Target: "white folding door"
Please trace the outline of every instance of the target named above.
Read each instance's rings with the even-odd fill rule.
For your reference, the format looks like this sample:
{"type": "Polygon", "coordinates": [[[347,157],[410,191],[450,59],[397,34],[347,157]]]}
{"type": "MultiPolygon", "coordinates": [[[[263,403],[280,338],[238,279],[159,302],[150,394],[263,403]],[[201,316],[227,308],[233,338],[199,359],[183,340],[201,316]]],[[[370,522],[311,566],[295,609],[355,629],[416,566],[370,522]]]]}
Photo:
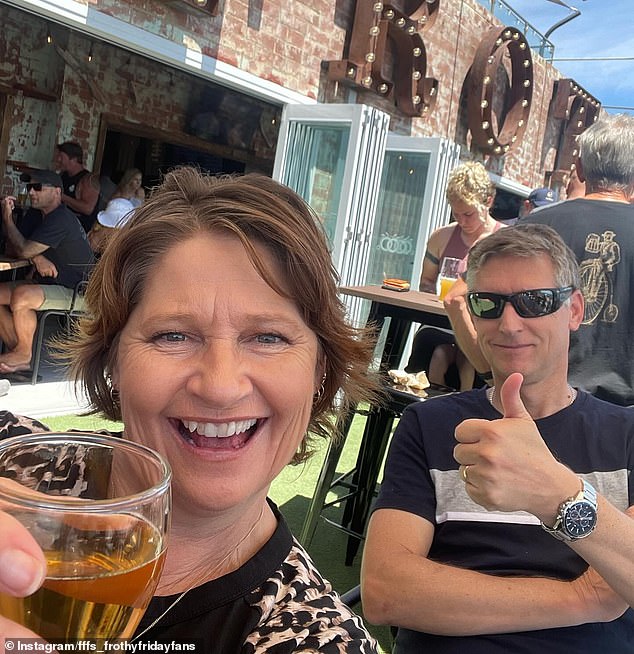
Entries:
{"type": "MultiPolygon", "coordinates": [[[[388,133],[389,116],[376,108],[363,105],[326,104],[309,106],[292,105],[285,107],[280,133],[273,176],[299,193],[321,217],[330,242],[333,261],[343,285],[380,284],[384,277],[398,277],[409,281],[417,289],[426,241],[431,231],[449,220],[449,213],[444,192],[448,172],[458,163],[459,147],[444,138],[415,138],[388,133]]],[[[363,322],[367,309],[364,302],[346,298],[352,320],[363,322]]]]}

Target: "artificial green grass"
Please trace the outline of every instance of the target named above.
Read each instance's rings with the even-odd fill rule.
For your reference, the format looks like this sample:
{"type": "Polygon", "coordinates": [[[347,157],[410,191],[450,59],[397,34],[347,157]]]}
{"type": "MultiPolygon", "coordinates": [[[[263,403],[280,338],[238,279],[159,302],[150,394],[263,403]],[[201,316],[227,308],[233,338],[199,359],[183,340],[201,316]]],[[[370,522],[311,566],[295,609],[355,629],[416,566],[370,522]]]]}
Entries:
{"type": "Polygon", "coordinates": [[[87,416],[67,415],[65,416],[55,416],[42,418],[38,420],[49,427],[52,431],[63,432],[69,430],[95,431],[100,430],[106,430],[115,432],[123,430],[121,423],[111,421],[99,416],[93,415],[87,416]]]}
{"type": "MultiPolygon", "coordinates": [[[[323,440],[315,442],[315,453],[308,461],[296,466],[287,466],[273,482],[269,495],[281,510],[294,534],[299,535],[303,521],[311,500],[325,456],[327,443],[323,440]]],[[[337,591],[342,593],[359,584],[361,549],[352,566],[344,566],[347,535],[321,520],[308,550],[321,574],[329,580],[337,591]]],[[[90,431],[105,429],[112,431],[121,431],[123,425],[97,416],[54,416],[40,420],[56,432],[74,429],[90,431]]],[[[354,468],[365,419],[356,416],[345,444],[337,470],[338,476],[354,468]]],[[[370,625],[366,622],[369,630],[378,641],[383,652],[389,652],[391,639],[389,628],[370,625]]],[[[328,517],[335,520],[341,516],[342,508],[337,506],[327,509],[328,517]]],[[[327,502],[337,498],[332,491],[327,498],[327,502]]],[[[362,614],[362,607],[358,606],[354,609],[362,614]]]]}

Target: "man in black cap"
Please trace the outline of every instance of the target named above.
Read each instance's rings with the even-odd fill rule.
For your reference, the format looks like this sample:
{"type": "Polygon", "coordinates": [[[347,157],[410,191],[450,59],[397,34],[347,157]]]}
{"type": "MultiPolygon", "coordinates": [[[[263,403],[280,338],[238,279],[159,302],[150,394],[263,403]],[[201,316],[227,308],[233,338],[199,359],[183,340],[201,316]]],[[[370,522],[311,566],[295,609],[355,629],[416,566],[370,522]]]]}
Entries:
{"type": "Polygon", "coordinates": [[[58,174],[51,171],[43,170],[29,173],[27,186],[32,208],[41,211],[42,220],[26,238],[20,231],[13,221],[14,198],[10,196],[2,199],[2,223],[6,238],[13,251],[19,257],[33,260],[35,270],[32,279],[25,282],[7,282],[0,284],[0,338],[9,350],[0,356],[0,373],[9,373],[29,369],[33,337],[37,324],[36,311],[56,308],[65,309],[70,308],[75,286],[87,275],[94,261],[93,255],[83,230],[75,214],[62,203],[62,182],[58,174]]]}

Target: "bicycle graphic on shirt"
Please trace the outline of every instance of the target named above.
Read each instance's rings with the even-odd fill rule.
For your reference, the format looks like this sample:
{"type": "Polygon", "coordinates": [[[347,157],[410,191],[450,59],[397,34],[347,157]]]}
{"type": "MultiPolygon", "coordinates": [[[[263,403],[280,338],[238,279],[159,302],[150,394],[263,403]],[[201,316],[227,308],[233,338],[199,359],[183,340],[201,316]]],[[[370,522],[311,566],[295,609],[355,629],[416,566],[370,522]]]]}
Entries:
{"type": "Polygon", "coordinates": [[[612,323],[616,321],[619,312],[618,306],[613,303],[613,284],[612,275],[614,268],[620,261],[620,246],[614,239],[615,233],[609,230],[601,234],[591,233],[586,237],[585,251],[599,256],[595,258],[584,260],[580,266],[581,288],[585,301],[583,324],[591,324],[600,317],[605,322],[612,323]]]}

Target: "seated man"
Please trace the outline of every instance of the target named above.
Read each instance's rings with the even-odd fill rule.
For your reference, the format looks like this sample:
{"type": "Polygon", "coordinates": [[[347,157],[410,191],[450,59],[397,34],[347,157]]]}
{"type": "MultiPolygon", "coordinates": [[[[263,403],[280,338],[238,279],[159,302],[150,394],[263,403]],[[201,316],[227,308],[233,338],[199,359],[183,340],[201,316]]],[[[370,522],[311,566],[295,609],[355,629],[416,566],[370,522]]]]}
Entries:
{"type": "Polygon", "coordinates": [[[634,647],[634,554],[634,412],[602,401],[567,384],[567,355],[570,332],[579,327],[584,309],[575,257],[550,227],[526,224],[501,230],[480,241],[471,251],[467,270],[468,302],[480,347],[491,365],[494,387],[438,397],[409,407],[402,416],[391,445],[381,490],[368,530],[362,572],[363,613],[370,621],[398,626],[395,653],[507,654],[513,652],[631,653],[634,647]]]}
{"type": "Polygon", "coordinates": [[[28,186],[31,206],[42,213],[42,223],[35,227],[29,237],[25,238],[15,224],[12,216],[15,200],[12,196],[2,199],[2,222],[7,240],[16,256],[33,260],[36,270],[32,279],[16,283],[6,282],[0,284],[0,338],[9,350],[0,356],[0,373],[9,373],[29,369],[33,337],[37,324],[36,310],[70,308],[75,286],[88,274],[94,259],[84,231],[76,217],[61,201],[62,182],[59,175],[51,171],[38,171],[31,174],[31,180],[28,186]]]}

